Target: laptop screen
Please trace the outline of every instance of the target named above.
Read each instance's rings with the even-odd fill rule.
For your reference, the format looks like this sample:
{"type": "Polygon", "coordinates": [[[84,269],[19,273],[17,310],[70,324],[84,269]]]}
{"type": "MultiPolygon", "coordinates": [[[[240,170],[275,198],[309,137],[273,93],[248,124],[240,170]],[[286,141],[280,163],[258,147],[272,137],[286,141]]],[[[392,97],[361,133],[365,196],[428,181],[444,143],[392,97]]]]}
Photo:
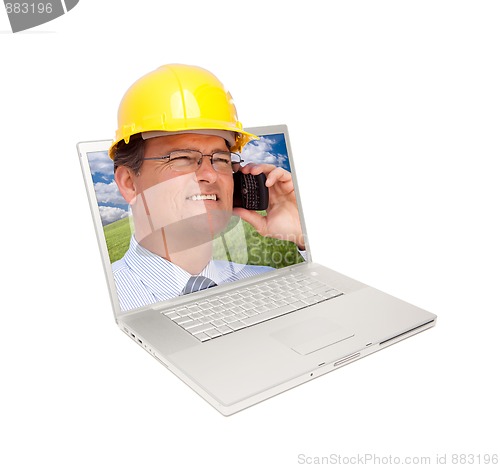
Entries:
{"type": "Polygon", "coordinates": [[[127,311],[227,283],[245,279],[305,261],[306,253],[291,171],[290,159],[284,131],[268,134],[261,134],[259,139],[247,144],[240,155],[232,154],[223,148],[206,156],[197,150],[177,148],[166,155],[160,152],[149,152],[153,159],[143,160],[137,167],[118,164],[116,169],[106,150],[88,152],[87,156],[111,268],[121,311],[127,311]]]}

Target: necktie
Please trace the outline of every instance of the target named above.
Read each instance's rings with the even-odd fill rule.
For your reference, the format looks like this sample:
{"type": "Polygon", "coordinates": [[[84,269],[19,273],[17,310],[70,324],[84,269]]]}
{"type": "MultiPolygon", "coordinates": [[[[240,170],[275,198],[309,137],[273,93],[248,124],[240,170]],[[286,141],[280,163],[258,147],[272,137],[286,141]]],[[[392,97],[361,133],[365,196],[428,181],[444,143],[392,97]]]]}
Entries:
{"type": "Polygon", "coordinates": [[[200,275],[201,276],[192,276],[188,281],[182,292],[182,296],[183,295],[191,293],[216,286],[218,285],[215,282],[208,278],[200,275]]]}

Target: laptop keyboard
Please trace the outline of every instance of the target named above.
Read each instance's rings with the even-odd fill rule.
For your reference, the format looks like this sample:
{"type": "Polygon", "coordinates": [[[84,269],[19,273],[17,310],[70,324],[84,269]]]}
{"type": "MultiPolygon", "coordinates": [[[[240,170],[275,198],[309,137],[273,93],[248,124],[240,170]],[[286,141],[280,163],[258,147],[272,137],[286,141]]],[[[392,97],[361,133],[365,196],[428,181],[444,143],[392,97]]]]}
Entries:
{"type": "Polygon", "coordinates": [[[269,280],[247,288],[235,290],[225,294],[168,310],[162,313],[202,342],[222,336],[329,299],[340,296],[341,292],[324,283],[320,282],[310,275],[296,273],[269,280]]]}

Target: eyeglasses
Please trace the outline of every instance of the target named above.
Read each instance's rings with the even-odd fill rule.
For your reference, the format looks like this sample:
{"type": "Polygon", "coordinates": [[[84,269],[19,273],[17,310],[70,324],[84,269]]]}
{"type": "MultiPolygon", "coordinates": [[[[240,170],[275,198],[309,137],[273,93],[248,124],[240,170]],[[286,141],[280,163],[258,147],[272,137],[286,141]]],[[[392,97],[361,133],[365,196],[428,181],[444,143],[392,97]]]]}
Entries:
{"type": "Polygon", "coordinates": [[[210,157],[213,169],[217,172],[225,174],[231,174],[239,170],[239,165],[244,162],[239,154],[228,151],[218,151],[211,154],[204,154],[196,150],[176,150],[159,157],[144,158],[144,160],[158,160],[165,161],[172,170],[179,172],[195,172],[201,166],[203,157],[210,157]]]}

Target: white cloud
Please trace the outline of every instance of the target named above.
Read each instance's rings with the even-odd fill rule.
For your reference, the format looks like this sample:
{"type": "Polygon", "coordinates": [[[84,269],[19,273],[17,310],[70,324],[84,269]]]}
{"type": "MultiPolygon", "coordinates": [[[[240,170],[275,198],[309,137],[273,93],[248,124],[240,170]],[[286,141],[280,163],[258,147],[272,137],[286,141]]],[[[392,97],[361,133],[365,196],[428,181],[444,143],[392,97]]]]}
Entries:
{"type": "Polygon", "coordinates": [[[103,174],[112,175],[114,172],[114,163],[110,158],[107,152],[103,151],[99,151],[101,152],[96,152],[92,153],[92,157],[90,165],[92,174],[98,173],[103,174]]]}
{"type": "Polygon", "coordinates": [[[118,220],[122,219],[128,216],[128,212],[120,208],[103,206],[99,206],[100,215],[103,225],[106,225],[118,220]]]}
{"type": "Polygon", "coordinates": [[[124,204],[126,203],[119,191],[117,186],[114,180],[110,184],[106,184],[101,182],[96,183],[94,187],[96,194],[98,203],[124,204]]]}
{"type": "Polygon", "coordinates": [[[274,153],[272,151],[275,141],[269,137],[262,137],[261,139],[253,142],[245,146],[242,157],[244,161],[243,165],[250,162],[258,164],[272,164],[279,167],[282,166],[287,159],[285,155],[274,153]]]}

